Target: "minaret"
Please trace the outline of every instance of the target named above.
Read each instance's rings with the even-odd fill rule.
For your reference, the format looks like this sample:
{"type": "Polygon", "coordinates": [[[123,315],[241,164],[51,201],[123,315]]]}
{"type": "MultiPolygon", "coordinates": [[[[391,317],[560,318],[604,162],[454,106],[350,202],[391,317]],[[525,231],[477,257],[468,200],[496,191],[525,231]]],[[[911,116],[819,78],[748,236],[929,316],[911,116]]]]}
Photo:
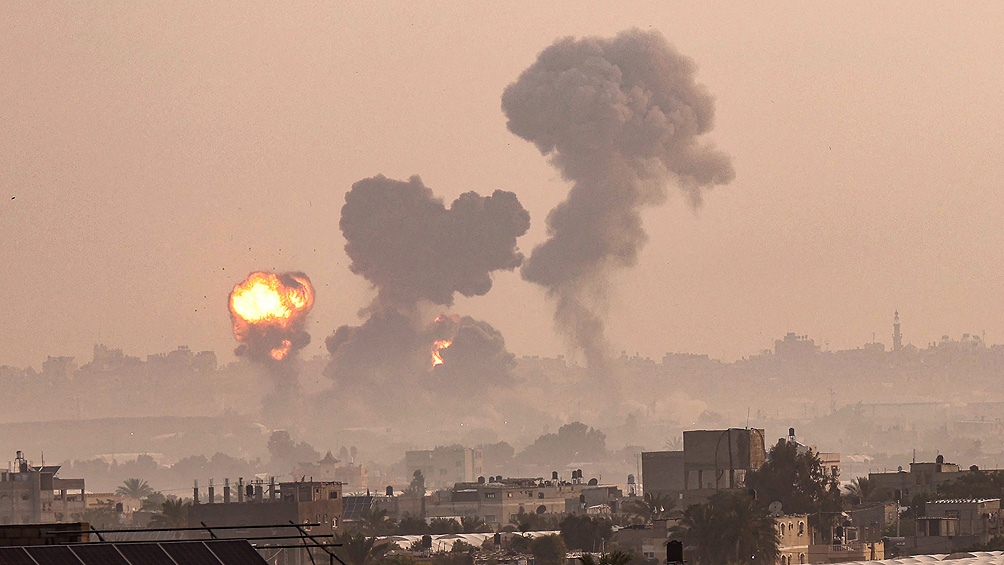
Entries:
{"type": "Polygon", "coordinates": [[[900,324],[899,315],[897,310],[894,315],[894,321],[893,328],[894,326],[893,338],[893,351],[900,351],[902,348],[902,335],[900,329],[900,324]]]}

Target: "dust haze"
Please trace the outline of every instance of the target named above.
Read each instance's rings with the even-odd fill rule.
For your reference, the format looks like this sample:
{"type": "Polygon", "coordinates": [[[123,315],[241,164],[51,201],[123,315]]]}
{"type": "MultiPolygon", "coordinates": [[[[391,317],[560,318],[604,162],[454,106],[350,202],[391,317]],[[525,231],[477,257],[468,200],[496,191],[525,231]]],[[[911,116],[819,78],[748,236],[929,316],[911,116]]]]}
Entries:
{"type": "Polygon", "coordinates": [[[151,7],[9,6],[0,9],[4,114],[0,126],[2,264],[16,280],[0,289],[6,329],[0,344],[2,451],[64,465],[63,475],[85,477],[90,491],[112,490],[126,478],[142,476],[158,489],[187,496],[194,480],[270,473],[291,478],[295,466],[334,453],[342,461],[367,468],[370,489],[408,485],[404,451],[453,444],[483,448],[488,475],[536,477],[576,469],[615,485],[637,472],[640,452],[677,448],[685,429],[765,427],[768,442],[793,428],[822,450],[841,453],[846,479],[942,454],[962,465],[1001,468],[1004,440],[997,416],[1004,403],[1004,297],[997,224],[1004,211],[1000,135],[1004,81],[991,62],[1001,60],[1000,14],[922,6],[905,13],[880,6],[787,8],[772,14],[723,14],[702,6],[601,7],[588,15],[568,4],[532,5],[511,21],[482,6],[201,7],[168,2],[151,7]],[[286,287],[310,284],[312,304],[285,325],[249,323],[224,302],[250,272],[272,276],[286,287]]]}

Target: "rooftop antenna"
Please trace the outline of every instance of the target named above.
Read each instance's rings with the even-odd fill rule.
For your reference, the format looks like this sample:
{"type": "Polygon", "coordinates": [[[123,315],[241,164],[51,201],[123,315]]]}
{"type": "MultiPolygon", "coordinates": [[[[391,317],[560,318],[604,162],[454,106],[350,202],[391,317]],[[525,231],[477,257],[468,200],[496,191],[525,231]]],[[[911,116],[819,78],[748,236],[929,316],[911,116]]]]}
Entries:
{"type": "Polygon", "coordinates": [[[748,431],[749,427],[750,408],[750,407],[748,405],[747,413],[746,424],[746,428],[748,431]]]}

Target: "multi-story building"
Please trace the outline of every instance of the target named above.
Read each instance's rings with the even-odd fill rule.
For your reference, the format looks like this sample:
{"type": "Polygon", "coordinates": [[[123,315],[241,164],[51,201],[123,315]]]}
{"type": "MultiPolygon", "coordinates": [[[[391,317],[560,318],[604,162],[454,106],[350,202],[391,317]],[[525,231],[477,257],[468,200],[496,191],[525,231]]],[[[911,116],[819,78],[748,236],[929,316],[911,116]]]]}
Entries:
{"type": "Polygon", "coordinates": [[[315,463],[300,463],[292,472],[293,478],[304,477],[309,480],[328,481],[334,481],[342,484],[343,492],[364,493],[369,487],[367,473],[364,466],[340,460],[334,457],[330,450],[323,459],[315,463]]]}
{"type": "Polygon", "coordinates": [[[674,499],[680,498],[685,502],[697,502],[722,489],[745,488],[746,473],[759,468],[765,462],[764,429],[730,428],[723,430],[696,430],[683,432],[683,451],[642,452],[642,483],[645,492],[674,499]]]}
{"type": "Polygon", "coordinates": [[[908,543],[912,553],[948,553],[985,544],[993,537],[1004,533],[1004,528],[1001,524],[1001,500],[996,499],[953,499],[929,501],[925,506],[925,516],[917,518],[916,527],[916,536],[908,543]]]}
{"type": "Polygon", "coordinates": [[[61,479],[56,476],[61,466],[50,465],[32,466],[19,451],[11,469],[0,472],[0,524],[30,524],[80,521],[86,508],[86,497],[83,479],[61,479]]]}
{"type": "Polygon", "coordinates": [[[554,479],[548,481],[540,478],[509,478],[493,477],[486,481],[457,483],[452,490],[432,495],[425,505],[427,517],[451,517],[478,516],[491,526],[498,527],[508,524],[512,518],[521,514],[562,514],[574,512],[586,513],[589,501],[605,500],[610,494],[610,489],[604,486],[565,482],[554,479]]]}
{"type": "Polygon", "coordinates": [[[900,470],[896,472],[869,473],[869,481],[873,486],[876,499],[908,501],[918,494],[927,495],[934,495],[940,485],[951,482],[968,472],[960,469],[959,465],[952,463],[946,463],[943,456],[938,455],[935,462],[911,462],[909,471],[900,470]]]}
{"type": "MultiPolygon", "coordinates": [[[[260,526],[317,523],[312,532],[324,534],[334,533],[340,528],[342,516],[342,484],[335,482],[307,481],[300,482],[266,483],[260,480],[246,485],[240,480],[236,485],[236,493],[232,492],[229,480],[224,484],[222,503],[217,497],[214,487],[210,486],[210,494],[206,501],[200,501],[198,486],[195,490],[195,503],[188,509],[188,522],[191,527],[208,526],[260,526]]],[[[221,532],[219,537],[227,537],[221,532]]],[[[242,535],[238,529],[236,535],[242,535]]]]}
{"type": "Polygon", "coordinates": [[[409,451],[405,452],[405,464],[408,476],[412,476],[415,471],[421,471],[425,479],[425,486],[431,488],[449,488],[456,483],[473,482],[484,473],[483,453],[481,449],[475,448],[465,448],[459,445],[452,446],[441,446],[431,450],[409,451]]]}

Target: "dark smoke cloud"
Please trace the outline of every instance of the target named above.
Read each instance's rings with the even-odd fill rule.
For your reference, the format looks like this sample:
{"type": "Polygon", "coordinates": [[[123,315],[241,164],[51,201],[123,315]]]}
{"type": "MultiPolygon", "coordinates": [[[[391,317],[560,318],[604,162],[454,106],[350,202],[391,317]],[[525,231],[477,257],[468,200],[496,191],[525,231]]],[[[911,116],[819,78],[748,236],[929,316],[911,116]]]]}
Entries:
{"type": "Polygon", "coordinates": [[[501,333],[488,323],[470,317],[440,316],[433,324],[430,330],[435,339],[445,339],[451,341],[451,346],[438,352],[444,363],[433,367],[433,376],[441,381],[447,387],[468,389],[507,386],[513,383],[512,371],[516,365],[515,356],[506,349],[505,340],[501,333]]]}
{"type": "MultiPolygon", "coordinates": [[[[431,329],[421,317],[422,302],[451,306],[456,292],[468,296],[484,295],[492,288],[491,272],[516,269],[524,260],[515,241],[529,229],[529,215],[513,193],[499,190],[487,197],[471,192],[464,193],[447,208],[416,175],[405,182],[378,176],[356,182],[347,194],[340,222],[352,271],[368,279],[378,291],[374,302],[362,311],[370,317],[359,327],[341,326],[325,341],[332,358],[327,374],[342,386],[361,388],[393,386],[398,388],[410,377],[428,376],[431,369],[431,349],[439,331],[447,330],[460,339],[457,367],[474,367],[473,355],[486,354],[481,366],[503,376],[507,352],[500,334],[489,325],[469,318],[450,329],[437,322],[431,329]]],[[[452,378],[461,375],[447,372],[452,378]]]]}
{"type": "Polygon", "coordinates": [[[485,295],[492,287],[491,271],[512,270],[521,264],[523,257],[516,245],[516,239],[529,229],[529,215],[513,193],[497,190],[491,196],[483,197],[473,192],[463,194],[453,202],[449,210],[416,175],[406,182],[376,176],[356,182],[347,195],[339,225],[347,241],[345,249],[352,261],[351,270],[369,280],[378,290],[378,300],[383,306],[408,307],[424,299],[440,305],[451,305],[456,292],[469,296],[485,295]]]}
{"type": "Polygon", "coordinates": [[[521,271],[526,280],[543,285],[557,301],[556,322],[585,353],[590,366],[602,365],[607,351],[603,332],[602,301],[607,267],[632,267],[647,238],[641,224],[641,209],[665,201],[667,183],[679,185],[694,206],[700,205],[704,189],[733,180],[734,172],[728,156],[698,138],[713,128],[713,97],[695,81],[695,64],[671,47],[659,33],[630,30],[612,38],[563,38],[541,52],[537,59],[501,96],[510,131],[534,144],[573,185],[569,196],[547,216],[549,239],[535,249],[521,271]]]}

